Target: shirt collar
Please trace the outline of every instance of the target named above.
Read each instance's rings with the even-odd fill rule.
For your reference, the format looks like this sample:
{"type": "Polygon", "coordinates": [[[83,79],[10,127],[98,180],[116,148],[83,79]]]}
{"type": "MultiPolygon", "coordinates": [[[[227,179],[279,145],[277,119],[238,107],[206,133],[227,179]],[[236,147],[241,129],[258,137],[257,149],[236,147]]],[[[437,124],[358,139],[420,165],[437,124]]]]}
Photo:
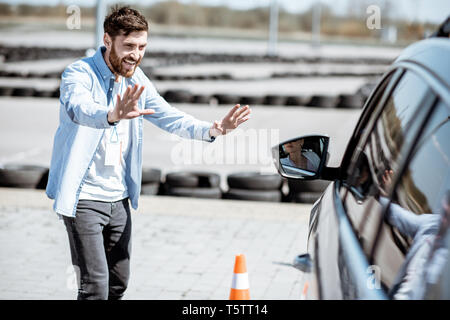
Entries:
{"type": "Polygon", "coordinates": [[[103,54],[106,49],[106,47],[102,46],[100,46],[96,52],[93,57],[94,62],[98,69],[104,81],[109,78],[114,78],[114,75],[109,68],[106,63],[104,59],[103,54]]]}

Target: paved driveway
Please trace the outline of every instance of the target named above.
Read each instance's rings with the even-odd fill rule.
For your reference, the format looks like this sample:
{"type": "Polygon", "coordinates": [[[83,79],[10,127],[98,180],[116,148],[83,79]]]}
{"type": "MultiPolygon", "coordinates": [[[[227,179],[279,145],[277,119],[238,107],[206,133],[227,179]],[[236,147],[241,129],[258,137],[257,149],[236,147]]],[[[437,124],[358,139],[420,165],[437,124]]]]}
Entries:
{"type": "MultiPolygon", "coordinates": [[[[125,299],[228,299],[232,279],[235,254],[246,254],[250,285],[251,299],[300,299],[300,282],[302,274],[290,265],[295,255],[306,251],[307,227],[310,205],[283,203],[268,203],[226,200],[211,200],[145,196],[141,198],[139,211],[132,213],[133,229],[132,270],[130,284],[125,299]]],[[[76,295],[76,281],[72,270],[67,237],[63,224],[51,210],[52,203],[42,191],[0,188],[0,299],[74,299],[76,295]]]]}

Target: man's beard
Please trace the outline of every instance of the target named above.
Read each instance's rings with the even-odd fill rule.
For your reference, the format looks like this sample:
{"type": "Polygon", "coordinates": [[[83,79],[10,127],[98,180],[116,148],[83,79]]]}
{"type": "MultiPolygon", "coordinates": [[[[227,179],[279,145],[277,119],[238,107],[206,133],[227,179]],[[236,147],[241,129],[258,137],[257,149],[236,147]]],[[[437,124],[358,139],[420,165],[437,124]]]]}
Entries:
{"type": "Polygon", "coordinates": [[[131,77],[134,73],[137,67],[140,63],[142,59],[143,58],[139,58],[134,66],[131,70],[125,70],[122,63],[123,63],[125,59],[133,61],[136,61],[130,57],[124,57],[122,58],[118,57],[117,53],[116,53],[114,44],[112,44],[111,49],[111,51],[109,57],[109,61],[114,70],[113,69],[114,73],[115,73],[127,78],[131,77]]]}

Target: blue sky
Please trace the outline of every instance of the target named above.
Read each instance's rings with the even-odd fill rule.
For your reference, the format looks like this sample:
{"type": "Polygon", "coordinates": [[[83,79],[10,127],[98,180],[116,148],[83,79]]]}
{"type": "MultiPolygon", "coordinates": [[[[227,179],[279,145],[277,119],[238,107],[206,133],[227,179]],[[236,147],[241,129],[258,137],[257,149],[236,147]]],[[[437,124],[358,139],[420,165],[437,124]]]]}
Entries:
{"type": "MultiPolygon", "coordinates": [[[[387,0],[395,5],[397,15],[410,21],[418,21],[422,22],[427,21],[437,23],[442,22],[450,13],[450,0],[387,0]]],[[[187,3],[195,2],[200,4],[213,5],[225,5],[240,9],[246,9],[259,6],[268,6],[271,0],[179,0],[180,2],[187,3]]],[[[24,3],[38,5],[55,5],[59,3],[68,4],[76,4],[88,6],[96,2],[95,0],[0,0],[0,3],[5,3],[20,4],[24,3]]],[[[301,12],[309,8],[316,0],[278,0],[279,4],[289,11],[294,12],[301,12]]],[[[345,13],[348,8],[353,4],[358,3],[358,0],[320,0],[324,3],[332,7],[335,12],[339,14],[345,13]]],[[[151,4],[162,0],[123,0],[119,2],[144,5],[151,4]]],[[[360,3],[375,4],[384,2],[386,0],[360,0],[360,3]]],[[[114,3],[119,1],[108,0],[108,3],[114,3]]]]}

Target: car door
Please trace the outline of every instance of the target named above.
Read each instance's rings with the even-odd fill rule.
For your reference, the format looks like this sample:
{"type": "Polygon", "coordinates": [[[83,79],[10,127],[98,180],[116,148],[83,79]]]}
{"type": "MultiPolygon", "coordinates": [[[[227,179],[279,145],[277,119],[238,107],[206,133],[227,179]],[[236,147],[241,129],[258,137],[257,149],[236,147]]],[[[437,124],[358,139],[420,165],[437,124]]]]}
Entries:
{"type": "MultiPolygon", "coordinates": [[[[339,193],[341,183],[338,180],[329,186],[321,199],[313,209],[310,218],[310,229],[311,235],[308,240],[308,252],[314,262],[314,267],[312,271],[314,276],[310,277],[311,282],[309,286],[314,293],[313,296],[322,299],[341,299],[346,297],[342,292],[343,282],[347,282],[346,278],[341,277],[340,262],[344,252],[351,254],[348,250],[342,251],[339,245],[340,241],[339,237],[348,233],[340,231],[340,223],[342,215],[342,202],[333,203],[335,198],[341,199],[339,195],[335,195],[335,192],[339,193]]],[[[403,71],[394,69],[383,78],[370,98],[366,105],[350,140],[342,162],[341,168],[345,168],[350,161],[357,144],[369,127],[369,124],[375,120],[380,108],[395,86],[403,71]]]]}
{"type": "Polygon", "coordinates": [[[401,74],[401,79],[396,79],[389,92],[386,91],[359,134],[359,139],[353,151],[349,156],[350,162],[347,167],[342,167],[345,171],[344,178],[336,190],[335,205],[339,223],[339,239],[338,272],[340,280],[342,298],[347,299],[384,297],[384,293],[378,278],[380,271],[377,265],[370,264],[370,257],[378,228],[382,219],[382,207],[379,200],[380,194],[385,193],[383,176],[392,170],[398,170],[404,156],[411,147],[418,131],[436,97],[419,75],[411,71],[400,70],[401,74]]]}
{"type": "Polygon", "coordinates": [[[422,299],[428,297],[440,299],[450,299],[449,290],[445,282],[438,280],[446,277],[448,282],[449,270],[444,267],[448,264],[450,204],[450,144],[448,140],[450,136],[450,107],[441,99],[428,120],[420,137],[415,144],[413,149],[404,161],[404,165],[399,172],[393,171],[387,187],[387,195],[379,201],[386,204],[383,213],[384,218],[377,231],[375,243],[370,255],[373,265],[378,266],[381,283],[392,299],[422,299]]]}

